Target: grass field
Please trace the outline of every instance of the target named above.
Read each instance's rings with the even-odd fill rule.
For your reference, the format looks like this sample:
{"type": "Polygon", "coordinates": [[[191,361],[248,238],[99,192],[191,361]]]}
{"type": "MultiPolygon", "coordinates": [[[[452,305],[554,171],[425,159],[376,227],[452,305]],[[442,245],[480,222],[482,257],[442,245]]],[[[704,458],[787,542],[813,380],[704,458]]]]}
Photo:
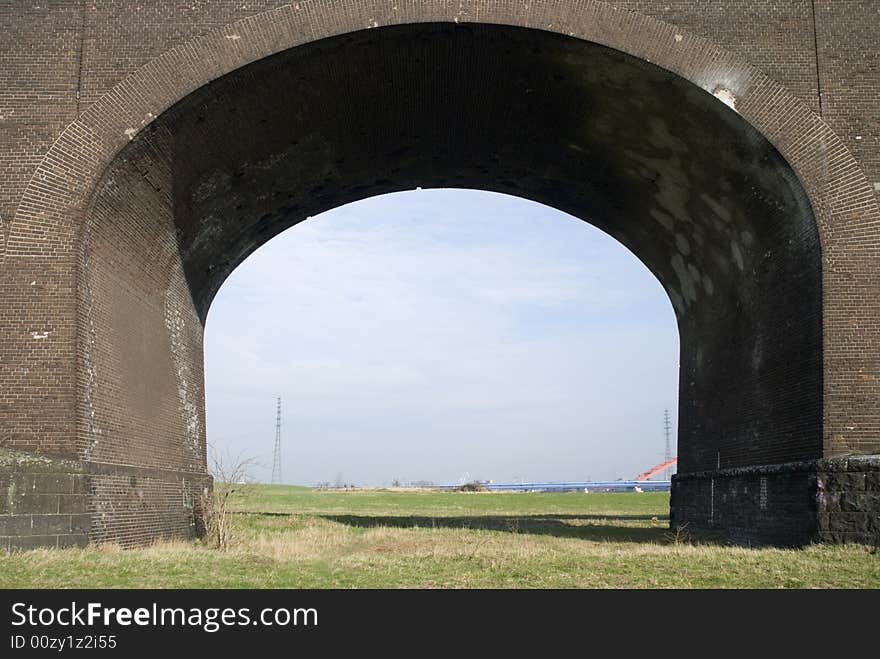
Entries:
{"type": "Polygon", "coordinates": [[[161,543],[145,549],[124,551],[114,547],[94,547],[82,550],[40,550],[0,556],[0,588],[116,587],[349,588],[407,587],[461,587],[596,588],[661,587],[880,588],[880,556],[863,546],[814,546],[799,550],[754,549],[688,541],[668,531],[668,494],[554,494],[369,491],[335,492],[283,486],[255,486],[234,500],[233,538],[231,550],[222,553],[193,542],[161,543]]]}

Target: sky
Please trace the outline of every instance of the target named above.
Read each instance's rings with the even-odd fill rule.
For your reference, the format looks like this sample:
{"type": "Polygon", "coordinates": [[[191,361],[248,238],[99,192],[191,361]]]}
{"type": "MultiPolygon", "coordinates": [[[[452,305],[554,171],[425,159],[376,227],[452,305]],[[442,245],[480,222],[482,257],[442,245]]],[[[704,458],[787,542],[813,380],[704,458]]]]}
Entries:
{"type": "Polygon", "coordinates": [[[629,479],[664,459],[663,414],[668,408],[676,429],[679,344],[673,308],[658,281],[635,256],[614,239],[585,222],[541,204],[497,193],[447,189],[410,191],[370,198],[310,218],[263,245],[230,275],[215,298],[206,322],[205,347],[207,435],[210,448],[224,457],[251,460],[250,477],[270,482],[275,434],[276,397],[282,397],[282,474],[284,483],[310,485],[324,482],[376,486],[423,480],[440,484],[479,479],[510,482],[629,479]]]}

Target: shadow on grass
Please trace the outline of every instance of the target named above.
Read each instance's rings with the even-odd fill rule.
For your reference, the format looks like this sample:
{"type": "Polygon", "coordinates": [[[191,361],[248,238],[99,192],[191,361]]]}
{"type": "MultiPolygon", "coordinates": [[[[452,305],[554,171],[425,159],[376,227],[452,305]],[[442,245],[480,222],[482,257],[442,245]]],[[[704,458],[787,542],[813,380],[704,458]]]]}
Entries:
{"type": "Polygon", "coordinates": [[[324,519],[359,528],[394,527],[399,528],[439,528],[484,530],[533,535],[547,535],[601,542],[668,543],[673,542],[666,518],[658,518],[652,526],[627,526],[610,523],[615,522],[652,521],[652,516],[550,515],[489,516],[434,517],[424,516],[367,516],[345,515],[319,515],[324,519]]]}

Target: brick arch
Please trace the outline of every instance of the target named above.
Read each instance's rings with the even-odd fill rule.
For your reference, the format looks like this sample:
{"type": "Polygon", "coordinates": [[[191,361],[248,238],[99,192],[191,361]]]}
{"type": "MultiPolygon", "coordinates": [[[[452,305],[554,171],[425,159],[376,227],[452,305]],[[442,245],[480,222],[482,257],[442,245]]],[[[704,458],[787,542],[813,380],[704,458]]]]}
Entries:
{"type": "MultiPolygon", "coordinates": [[[[878,348],[867,344],[863,332],[852,342],[845,338],[856,326],[877,325],[877,308],[853,309],[839,300],[838,291],[860,286],[859,267],[869,258],[878,241],[847,241],[880,219],[880,210],[872,189],[857,162],[827,124],[780,85],[748,63],[707,40],[685,32],[669,24],[595,0],[556,0],[525,4],[517,0],[402,2],[367,0],[353,7],[306,0],[244,19],[169,50],[122,81],[67,127],[38,166],[13,219],[4,257],[51,258],[75,248],[77,230],[90,195],[109,162],[137,134],[168,107],[207,82],[261,58],[310,41],[372,27],[430,21],[480,22],[513,25],[556,32],[611,47],[669,70],[727,101],[779,150],[798,175],[814,207],[823,248],[825,296],[826,363],[829,369],[849,364],[878,375],[878,348]]],[[[852,444],[850,427],[865,427],[843,412],[845,403],[826,414],[826,444],[852,444]]],[[[876,390],[865,391],[841,372],[829,379],[828,400],[841,396],[863,400],[876,390]]]]}
{"type": "MultiPolygon", "coordinates": [[[[877,441],[875,379],[878,362],[878,307],[854,302],[868,299],[874,282],[866,281],[867,262],[876,262],[878,238],[865,233],[880,217],[876,199],[857,163],[828,126],[782,87],[744,61],[709,42],[657,20],[613,8],[605,2],[556,0],[526,5],[516,0],[445,2],[393,2],[368,0],[354,4],[303,1],[245,19],[172,49],[135,72],[101,98],[64,131],[39,166],[24,195],[13,222],[5,256],[7,260],[24,259],[35,269],[50,263],[57,290],[68,292],[63,282],[75,281],[81,227],[96,187],[122,149],[164,111],[210,81],[281,51],[325,38],[376,27],[425,22],[470,22],[517,26],[562,34],[610,47],[673,72],[728,103],[777,148],[796,172],[812,204],[822,241],[824,266],[825,453],[877,441]]],[[[75,344],[79,313],[72,296],[58,307],[59,320],[42,346],[51,346],[51,341],[75,344]]],[[[66,387],[66,404],[75,405],[73,387],[88,386],[88,373],[66,371],[62,368],[59,389],[66,387]]],[[[20,359],[12,342],[0,349],[0,356],[20,359]]],[[[29,273],[12,283],[24,290],[29,273]]],[[[56,430],[59,446],[65,430],[56,430]]]]}
{"type": "Polygon", "coordinates": [[[464,0],[457,2],[438,0],[422,3],[366,0],[353,9],[306,0],[243,19],[169,50],[127,77],[81,114],[55,142],[35,172],[13,219],[7,250],[13,256],[26,249],[34,256],[70,244],[65,240],[46,241],[47,232],[61,230],[70,223],[51,221],[78,216],[91,190],[112,158],[163,111],[206,83],[257,60],[304,43],[359,30],[398,24],[451,21],[512,25],[555,32],[611,47],[676,73],[731,105],[780,151],[799,176],[816,210],[823,241],[828,242],[830,228],[839,224],[841,218],[880,217],[873,191],[854,158],[828,125],[787,90],[746,61],[703,38],[695,36],[667,23],[596,0],[553,0],[525,5],[517,0],[464,0]],[[858,216],[846,211],[857,203],[861,207],[858,216]],[[45,246],[35,253],[36,242],[45,246]]]}

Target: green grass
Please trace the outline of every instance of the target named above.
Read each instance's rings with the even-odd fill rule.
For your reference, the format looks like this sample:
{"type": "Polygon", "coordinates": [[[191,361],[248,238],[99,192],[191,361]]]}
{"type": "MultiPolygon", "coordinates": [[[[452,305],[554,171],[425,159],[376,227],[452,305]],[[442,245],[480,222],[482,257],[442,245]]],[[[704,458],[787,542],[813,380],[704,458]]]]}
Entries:
{"type": "Polygon", "coordinates": [[[668,495],[653,493],[638,495],[627,493],[611,493],[584,495],[576,493],[463,493],[431,490],[356,490],[352,491],[314,490],[309,488],[271,485],[259,485],[233,500],[236,511],[267,513],[310,514],[319,515],[342,514],[370,516],[425,516],[444,517],[498,515],[580,515],[589,514],[603,516],[646,517],[659,516],[668,519],[668,495]]]}
{"type": "Polygon", "coordinates": [[[665,587],[773,587],[880,587],[880,557],[862,546],[814,546],[799,550],[757,549],[681,541],[668,531],[668,494],[555,494],[415,492],[385,491],[324,492],[284,486],[257,486],[234,499],[233,548],[223,553],[192,542],[161,543],[148,548],[124,551],[114,547],[93,547],[83,550],[40,550],[0,556],[0,587],[17,588],[48,587],[230,587],[235,588],[520,587],[665,587]]]}

